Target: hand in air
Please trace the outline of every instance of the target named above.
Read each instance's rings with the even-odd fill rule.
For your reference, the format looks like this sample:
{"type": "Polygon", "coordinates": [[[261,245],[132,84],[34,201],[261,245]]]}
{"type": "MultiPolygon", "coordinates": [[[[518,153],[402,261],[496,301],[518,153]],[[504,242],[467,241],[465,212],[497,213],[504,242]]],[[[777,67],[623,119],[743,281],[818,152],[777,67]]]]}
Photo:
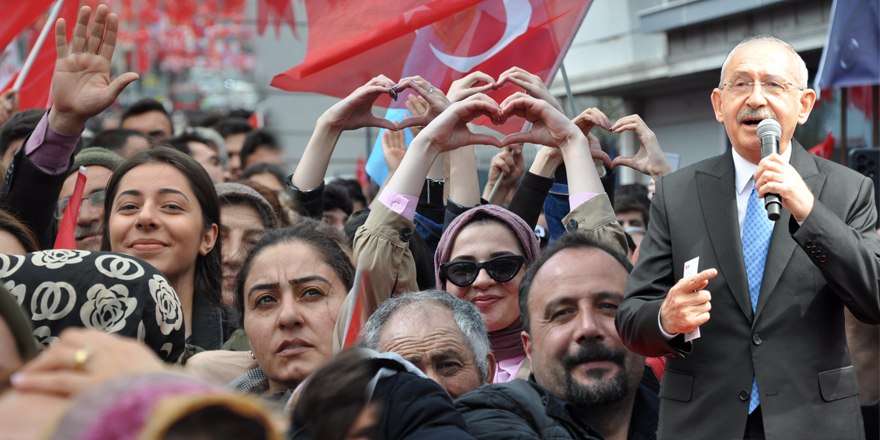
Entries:
{"type": "Polygon", "coordinates": [[[470,131],[467,124],[479,116],[486,116],[495,120],[499,117],[498,104],[486,95],[476,94],[462,101],[454,103],[421,131],[417,139],[439,148],[439,152],[451,151],[466,145],[484,144],[501,147],[500,141],[493,136],[485,134],[477,134],[470,131]]]}
{"type": "Polygon", "coordinates": [[[53,106],[49,115],[50,129],[63,134],[79,134],[83,129],[87,120],[103,111],[111,105],[126,86],[138,78],[137,74],[132,72],[124,73],[111,82],[110,77],[111,62],[116,43],[118,27],[118,16],[110,13],[106,5],[101,5],[97,8],[90,35],[87,31],[91,10],[87,5],[80,9],[71,44],[71,52],[68,53],[65,19],[59,19],[55,26],[55,38],[57,55],[52,84],[53,106]]]}
{"type": "Polygon", "coordinates": [[[640,144],[639,151],[633,156],[629,157],[617,156],[612,163],[614,167],[621,165],[629,167],[650,176],[655,180],[674,171],[665,156],[655,135],[639,115],[630,115],[618,120],[610,129],[618,134],[631,129],[637,134],[640,144]]]}
{"type": "Polygon", "coordinates": [[[397,126],[394,122],[372,115],[372,108],[376,100],[384,94],[390,94],[390,87],[396,85],[393,81],[381,74],[357,89],[348,96],[328,109],[322,116],[330,127],[340,130],[353,130],[365,127],[379,127],[391,130],[396,130],[397,126]]]}
{"type": "Polygon", "coordinates": [[[561,113],[564,113],[562,106],[550,92],[541,78],[519,67],[512,67],[500,75],[497,84],[496,88],[500,88],[509,82],[523,88],[527,94],[534,97],[548,102],[561,113]]]}
{"type": "MultiPolygon", "coordinates": [[[[569,147],[576,138],[583,139],[583,134],[579,128],[563,114],[546,101],[521,93],[517,93],[507,98],[501,105],[502,114],[505,119],[514,116],[522,117],[533,123],[532,128],[528,131],[509,135],[502,141],[502,145],[509,145],[513,143],[523,143],[527,142],[564,149],[569,147]]],[[[608,155],[602,151],[590,148],[590,155],[595,159],[599,159],[611,166],[611,161],[608,155]]]]}
{"type": "Polygon", "coordinates": [[[425,105],[424,112],[418,115],[414,114],[412,118],[406,119],[396,124],[398,129],[417,126],[426,126],[445,110],[449,107],[450,101],[440,89],[434,87],[430,83],[419,76],[413,76],[401,80],[397,90],[399,92],[409,88],[417,93],[425,105]]]}
{"type": "Polygon", "coordinates": [[[450,87],[447,96],[451,102],[457,102],[479,93],[483,93],[496,88],[496,82],[491,76],[479,71],[471,73],[464,77],[453,82],[450,87]]]}

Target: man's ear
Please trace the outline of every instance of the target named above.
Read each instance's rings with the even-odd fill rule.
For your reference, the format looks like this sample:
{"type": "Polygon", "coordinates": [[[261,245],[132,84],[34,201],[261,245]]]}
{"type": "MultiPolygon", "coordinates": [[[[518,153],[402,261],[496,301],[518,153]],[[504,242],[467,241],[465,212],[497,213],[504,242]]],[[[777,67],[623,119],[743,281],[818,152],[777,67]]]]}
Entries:
{"type": "Polygon", "coordinates": [[[497,361],[492,353],[488,353],[486,358],[489,366],[488,371],[488,375],[485,383],[489,384],[490,383],[494,383],[494,377],[496,373],[497,369],[497,361]]]}
{"type": "Polygon", "coordinates": [[[722,103],[722,89],[715,88],[711,95],[711,99],[716,119],[719,123],[723,123],[724,121],[721,107],[722,103]]]}
{"type": "Polygon", "coordinates": [[[526,331],[522,331],[521,335],[522,341],[523,339],[524,349],[525,353],[530,362],[532,361],[531,346],[531,340],[530,336],[526,331]]]}
{"type": "Polygon", "coordinates": [[[815,103],[816,99],[816,92],[812,89],[806,89],[802,94],[799,101],[800,107],[798,114],[798,123],[802,125],[806,122],[813,107],[815,103]]]}

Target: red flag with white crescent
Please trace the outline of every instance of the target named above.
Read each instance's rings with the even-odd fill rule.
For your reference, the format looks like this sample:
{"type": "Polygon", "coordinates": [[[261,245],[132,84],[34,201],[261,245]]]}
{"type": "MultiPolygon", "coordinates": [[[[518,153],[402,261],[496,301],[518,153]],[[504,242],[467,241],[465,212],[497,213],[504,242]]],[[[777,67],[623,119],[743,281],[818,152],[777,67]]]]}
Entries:
{"type": "MultiPolygon", "coordinates": [[[[446,91],[453,81],[477,69],[495,78],[511,67],[518,66],[540,77],[549,85],[593,0],[305,0],[309,26],[308,51],[302,63],[276,76],[270,84],[284,90],[318,93],[342,98],[377,75],[383,74],[393,79],[419,74],[438,88],[446,91]]],[[[488,94],[499,102],[520,89],[511,83],[488,94]]],[[[523,121],[512,122],[496,128],[505,133],[519,131],[523,121]]],[[[403,106],[404,98],[393,104],[388,96],[377,101],[378,106],[403,106]]]]}

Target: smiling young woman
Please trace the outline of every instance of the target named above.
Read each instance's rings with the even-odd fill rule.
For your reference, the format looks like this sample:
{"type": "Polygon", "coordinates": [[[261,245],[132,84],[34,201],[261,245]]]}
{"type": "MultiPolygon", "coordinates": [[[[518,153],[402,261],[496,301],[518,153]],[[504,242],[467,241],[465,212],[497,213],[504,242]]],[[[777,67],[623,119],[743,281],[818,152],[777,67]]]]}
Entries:
{"type": "Polygon", "coordinates": [[[190,157],[171,148],[157,147],[139,153],[123,162],[108,182],[104,207],[107,219],[103,233],[103,249],[133,255],[146,261],[158,269],[168,278],[179,297],[185,318],[187,343],[208,350],[219,349],[226,335],[225,312],[221,307],[221,249],[219,233],[220,215],[219,200],[213,185],[204,168],[190,157]]]}

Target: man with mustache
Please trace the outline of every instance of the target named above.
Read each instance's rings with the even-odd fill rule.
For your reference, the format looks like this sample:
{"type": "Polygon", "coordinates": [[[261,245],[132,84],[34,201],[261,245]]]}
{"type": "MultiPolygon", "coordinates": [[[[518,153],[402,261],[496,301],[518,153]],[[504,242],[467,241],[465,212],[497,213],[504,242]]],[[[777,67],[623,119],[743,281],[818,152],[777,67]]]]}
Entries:
{"type": "Polygon", "coordinates": [[[529,380],[520,379],[504,384],[486,385],[458,399],[455,404],[464,416],[472,435],[478,439],[529,439],[542,438],[565,439],[655,439],[656,435],[659,400],[655,393],[640,383],[645,369],[645,358],[626,349],[614,328],[615,313],[624,296],[631,265],[624,256],[603,243],[593,241],[585,233],[567,233],[552,244],[539,260],[528,269],[520,284],[519,299],[524,329],[522,336],[532,372],[529,380]]]}
{"type": "Polygon", "coordinates": [[[79,167],[84,166],[87,170],[82,202],[78,213],[74,235],[78,250],[86,250],[97,251],[101,250],[102,241],[101,230],[104,219],[104,189],[113,173],[123,161],[122,157],[112,151],[99,147],[92,147],[83,150],[75,156],[73,165],[61,189],[55,211],[55,216],[59,225],[71,196],[75,189],[79,167]]]}
{"type": "Polygon", "coordinates": [[[854,171],[806,152],[793,138],[796,126],[806,122],[817,95],[808,87],[807,67],[792,46],[775,37],[763,35],[744,40],[731,51],[722,67],[720,85],[710,94],[717,122],[722,123],[733,147],[723,154],[658,179],[647,232],[617,315],[617,328],[627,347],[645,356],[668,356],[660,390],[659,438],[745,438],[864,439],[859,402],[859,386],[847,346],[843,310],[846,306],[858,320],[871,324],[880,323],[880,239],[875,231],[877,216],[872,181],[854,171]],[[756,127],[762,119],[774,119],[780,124],[779,153],[763,158],[756,127]],[[768,194],[778,194],[782,207],[780,219],[770,221],[762,199],[768,194]]]}

